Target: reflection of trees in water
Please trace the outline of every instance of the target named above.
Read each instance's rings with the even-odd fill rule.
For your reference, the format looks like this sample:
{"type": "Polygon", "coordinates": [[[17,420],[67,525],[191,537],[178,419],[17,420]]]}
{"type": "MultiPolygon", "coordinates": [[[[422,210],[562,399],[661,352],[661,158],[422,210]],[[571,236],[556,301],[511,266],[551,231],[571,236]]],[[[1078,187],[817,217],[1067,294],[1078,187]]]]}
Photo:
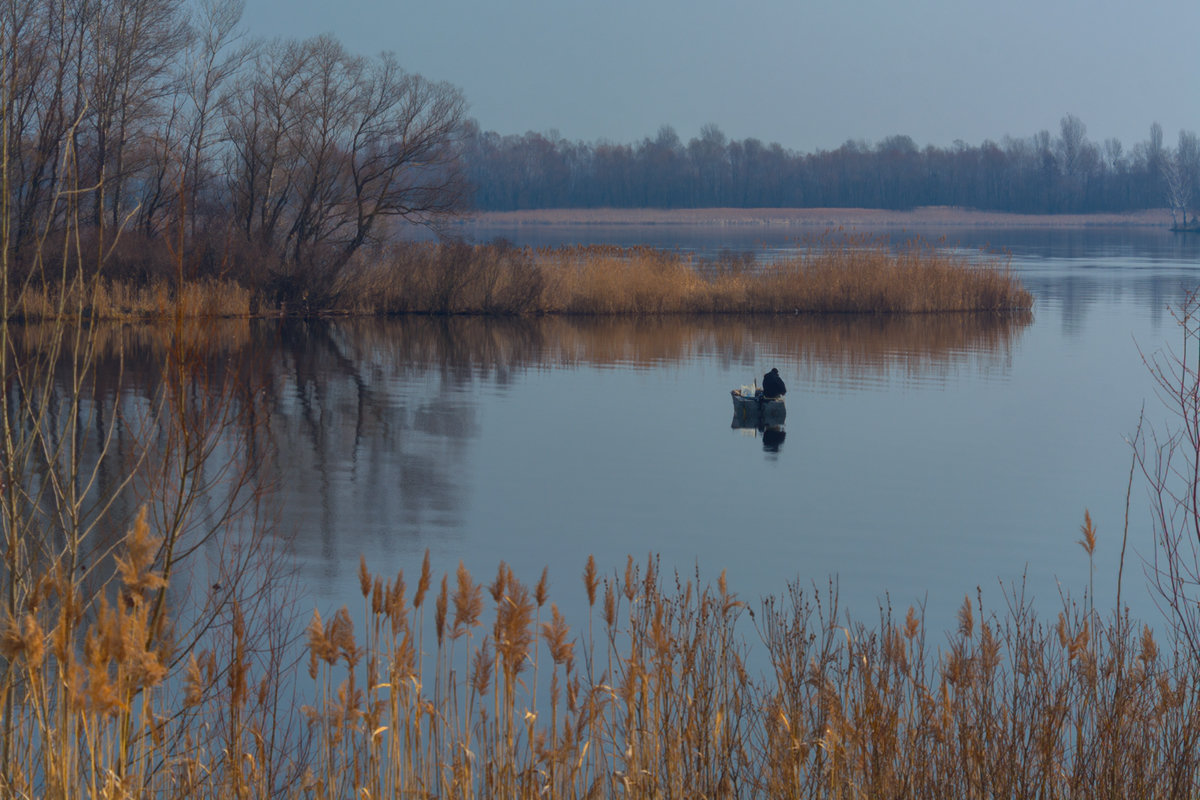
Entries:
{"type": "MultiPolygon", "coordinates": [[[[452,536],[461,525],[469,491],[466,481],[470,443],[477,435],[481,388],[505,389],[522,371],[550,366],[625,366],[639,368],[704,358],[755,376],[764,352],[784,360],[778,366],[802,379],[852,383],[898,375],[908,379],[935,379],[966,365],[1006,366],[1013,341],[1031,319],[963,314],[893,317],[589,317],[522,319],[416,317],[294,321],[232,321],[199,326],[194,335],[204,341],[209,382],[192,390],[227,386],[250,432],[251,460],[277,488],[283,527],[295,531],[300,554],[330,566],[357,559],[363,537],[376,536],[383,543],[438,531],[452,536]]],[[[134,419],[133,410],[157,396],[166,340],[151,326],[113,326],[102,339],[95,383],[98,426],[112,419],[134,419]]],[[[114,453],[122,453],[120,431],[114,453]]]]}
{"type": "Polygon", "coordinates": [[[1145,310],[1149,319],[1157,326],[1170,319],[1167,309],[1181,305],[1187,291],[1195,287],[1200,281],[1185,272],[1162,272],[1147,270],[1145,276],[1126,268],[1119,280],[1105,275],[1097,276],[1088,274],[1090,267],[1080,267],[1078,274],[1022,277],[1022,282],[1038,299],[1039,303],[1058,303],[1061,307],[1061,326],[1064,333],[1076,335],[1082,332],[1089,311],[1101,300],[1111,303],[1131,303],[1145,310]]]}
{"type": "MultiPolygon", "coordinates": [[[[57,329],[52,325],[13,326],[7,332],[15,367],[8,376],[6,396],[20,486],[7,498],[16,510],[7,519],[22,520],[18,535],[34,569],[49,563],[65,568],[79,587],[85,608],[116,574],[115,549],[140,508],[145,508],[151,534],[163,542],[156,568],[169,578],[165,598],[181,653],[219,627],[218,619],[237,597],[247,611],[270,594],[261,590],[277,574],[267,537],[254,540],[241,534],[268,531],[270,523],[261,516],[262,476],[250,455],[258,439],[253,394],[226,355],[224,343],[209,347],[209,327],[198,325],[176,338],[169,328],[110,325],[91,330],[57,329]]],[[[0,582],[12,586],[7,574],[0,582]]]]}
{"type": "Polygon", "coordinates": [[[437,318],[366,319],[278,326],[274,331],[280,352],[263,354],[264,363],[274,365],[271,438],[278,451],[289,519],[300,531],[301,553],[332,573],[351,570],[368,540],[376,551],[388,552],[398,541],[459,536],[471,494],[470,443],[477,435],[482,389],[504,390],[526,370],[551,366],[644,368],[705,358],[754,375],[765,352],[782,355],[793,375],[845,383],[898,375],[908,379],[936,379],[962,368],[1006,368],[1014,340],[1030,322],[1031,316],[928,315],[900,317],[556,317],[539,319],[437,318]]]}
{"type": "MultiPolygon", "coordinates": [[[[178,447],[162,417],[164,404],[177,415],[174,424],[186,424],[194,436],[203,435],[206,423],[217,429],[225,419],[244,425],[253,415],[241,417],[238,412],[253,395],[231,397],[229,410],[175,402],[182,394],[190,401],[221,385],[233,366],[226,357],[228,350],[245,341],[247,326],[243,320],[240,331],[223,324],[208,347],[208,327],[190,330],[189,354],[196,359],[183,385],[164,383],[164,375],[174,374],[168,363],[167,343],[171,332],[154,326],[102,325],[96,329],[93,352],[86,360],[54,349],[54,324],[34,324],[11,327],[11,345],[17,360],[54,358],[53,377],[44,402],[51,418],[47,426],[51,453],[66,447],[74,448],[79,466],[74,491],[98,504],[87,513],[92,520],[104,517],[107,534],[97,549],[106,550],[131,524],[138,506],[153,489],[153,473],[158,461],[172,457],[165,449],[178,447]],[[80,413],[70,431],[70,441],[56,441],[54,437],[67,435],[65,420],[53,420],[60,409],[65,412],[76,381],[81,388],[80,413]],[[137,491],[120,491],[130,480],[137,491]],[[206,346],[194,350],[202,338],[206,346]],[[215,419],[202,418],[206,412],[215,419]]],[[[14,381],[7,386],[9,403],[24,402],[22,387],[14,381]]]]}
{"type": "Polygon", "coordinates": [[[426,356],[414,361],[412,348],[428,348],[428,344],[409,342],[399,327],[381,320],[287,322],[261,327],[262,361],[270,370],[270,440],[276,451],[285,517],[298,532],[297,545],[302,551],[315,547],[324,560],[339,558],[339,537],[348,534],[409,534],[429,525],[453,524],[460,516],[464,494],[459,487],[467,443],[475,434],[475,406],[466,390],[475,378],[470,369],[452,361],[433,365],[426,356]]]}

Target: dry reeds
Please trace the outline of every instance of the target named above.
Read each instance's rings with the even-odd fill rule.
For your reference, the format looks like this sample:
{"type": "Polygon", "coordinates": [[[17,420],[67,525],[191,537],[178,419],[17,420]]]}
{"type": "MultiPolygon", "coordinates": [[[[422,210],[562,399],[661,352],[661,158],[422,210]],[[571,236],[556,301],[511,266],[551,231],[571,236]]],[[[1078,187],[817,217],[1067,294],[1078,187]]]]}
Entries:
{"type": "Polygon", "coordinates": [[[898,251],[863,238],[840,241],[823,240],[797,256],[756,267],[732,256],[711,265],[696,264],[682,257],[636,251],[625,254],[603,251],[597,256],[567,250],[553,257],[563,275],[557,285],[562,295],[558,305],[568,310],[601,313],[689,312],[746,313],[908,313],[1029,310],[1033,300],[999,258],[991,257],[978,264],[961,255],[916,243],[898,251]]]}
{"type": "Polygon", "coordinates": [[[978,263],[961,254],[916,242],[897,251],[882,243],[862,238],[817,241],[801,254],[773,264],[755,265],[751,259],[727,255],[713,266],[676,253],[645,248],[575,247],[533,250],[491,245],[471,248],[464,245],[411,247],[386,253],[380,263],[360,273],[358,287],[346,290],[348,296],[374,298],[378,310],[442,313],[680,314],[691,313],[910,313],[1029,310],[1033,299],[999,257],[990,256],[978,263]]]}
{"type": "Polygon", "coordinates": [[[799,257],[779,262],[763,272],[760,279],[746,282],[740,275],[732,279],[746,294],[746,303],[756,311],[779,312],[872,313],[916,313],[984,311],[1028,311],[1033,300],[1000,257],[989,257],[977,265],[964,255],[916,242],[895,252],[881,244],[858,239],[836,246],[822,245],[799,257]]]}
{"type": "Polygon", "coordinates": [[[1107,619],[1066,599],[1057,615],[1042,619],[1017,590],[999,615],[965,597],[955,630],[936,648],[919,608],[896,614],[886,607],[872,624],[851,620],[838,607],[836,590],[807,590],[797,585],[753,605],[731,592],[722,573],[713,585],[699,575],[664,574],[655,557],[604,576],[589,558],[580,587],[589,618],[574,627],[552,601],[547,572],[529,586],[503,563],[491,583],[481,585],[463,566],[438,580],[427,556],[412,590],[403,572],[382,577],[360,562],[361,612],[313,615],[306,640],[308,745],[274,748],[263,707],[286,671],[279,659],[271,669],[252,656],[251,624],[238,605],[231,609],[229,647],[196,653],[173,653],[169,618],[150,614],[148,600],[166,586],[155,557],[160,542],[141,515],[116,556],[113,589],[83,604],[68,572],[52,569],[0,632],[6,723],[19,733],[0,770],[4,796],[597,798],[602,797],[1183,797],[1199,789],[1200,674],[1185,653],[1165,649],[1148,627],[1118,613],[1107,619]]]}
{"type": "Polygon", "coordinates": [[[252,292],[236,282],[207,279],[187,282],[177,291],[165,280],[144,283],[102,280],[83,286],[75,284],[64,289],[47,284],[33,285],[24,288],[12,305],[12,316],[26,320],[54,320],[59,318],[64,297],[69,309],[85,308],[88,316],[109,320],[139,320],[168,319],[179,313],[188,318],[249,317],[255,302],[252,292]]]}
{"type": "MultiPolygon", "coordinates": [[[[810,593],[793,585],[785,596],[763,600],[757,614],[727,589],[723,574],[715,587],[677,575],[665,580],[654,558],[602,580],[590,559],[583,580],[593,618],[574,637],[554,605],[548,622],[537,623],[543,600],[503,566],[491,588],[494,626],[462,651],[455,645],[480,623],[479,589],[460,566],[453,598],[455,636],[439,637],[435,651],[421,658],[413,638],[418,607],[388,602],[404,579],[382,582],[363,569],[364,595],[370,594],[366,656],[375,682],[362,687],[362,719],[346,722],[337,739],[354,754],[338,767],[333,783],[366,796],[523,797],[1096,797],[1174,797],[1195,793],[1200,759],[1187,745],[1200,733],[1196,665],[1163,653],[1150,630],[1119,614],[1106,621],[1068,602],[1053,621],[1042,620],[1019,595],[1001,617],[967,597],[945,647],[934,649],[916,608],[896,619],[887,608],[874,626],[841,620],[835,593],[810,593]],[[765,652],[754,654],[745,628],[751,627],[765,652]]],[[[324,700],[341,716],[342,703],[360,684],[347,660],[340,684],[323,683],[324,700]]],[[[324,641],[313,652],[333,652],[324,641]]]]}
{"type": "MultiPolygon", "coordinates": [[[[599,315],[850,313],[887,314],[1029,311],[1033,300],[999,257],[987,257],[978,263],[960,254],[918,243],[899,250],[866,239],[828,240],[790,259],[757,266],[751,258],[727,254],[712,265],[680,254],[647,248],[575,247],[535,250],[507,245],[413,244],[392,247],[369,258],[361,257],[332,276],[322,276],[320,289],[295,288],[291,302],[280,299],[269,285],[254,286],[215,277],[186,282],[180,292],[164,277],[137,281],[103,280],[88,288],[88,296],[77,299],[98,318],[127,319],[166,317],[178,312],[190,317],[242,317],[261,314],[314,313],[356,314],[599,315]]],[[[59,289],[30,286],[13,302],[12,315],[26,319],[54,318],[59,289]]]]}

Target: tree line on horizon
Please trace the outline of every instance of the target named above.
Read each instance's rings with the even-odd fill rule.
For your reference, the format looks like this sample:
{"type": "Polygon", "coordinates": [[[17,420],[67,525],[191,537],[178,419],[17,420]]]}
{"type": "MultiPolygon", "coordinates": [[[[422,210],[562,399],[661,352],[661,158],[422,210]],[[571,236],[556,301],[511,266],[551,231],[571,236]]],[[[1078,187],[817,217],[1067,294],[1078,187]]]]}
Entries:
{"type": "Polygon", "coordinates": [[[1009,137],[976,145],[957,142],[951,147],[920,146],[908,135],[893,135],[873,145],[852,139],[835,149],[801,153],[755,139],[729,140],[716,124],[705,125],[698,136],[684,143],[672,126],[663,125],[654,137],[632,144],[571,142],[555,134],[501,135],[469,123],[464,143],[467,178],[475,188],[475,206],[481,210],[514,210],[557,207],[680,208],[723,207],[861,207],[895,209],[948,205],[1018,213],[1065,213],[1116,212],[1168,207],[1183,214],[1200,194],[1200,140],[1194,132],[1180,131],[1175,148],[1165,143],[1162,125],[1153,122],[1147,138],[1127,150],[1117,138],[1091,142],[1082,120],[1069,113],[1061,119],[1057,136],[1044,129],[1027,138],[1009,137]]]}

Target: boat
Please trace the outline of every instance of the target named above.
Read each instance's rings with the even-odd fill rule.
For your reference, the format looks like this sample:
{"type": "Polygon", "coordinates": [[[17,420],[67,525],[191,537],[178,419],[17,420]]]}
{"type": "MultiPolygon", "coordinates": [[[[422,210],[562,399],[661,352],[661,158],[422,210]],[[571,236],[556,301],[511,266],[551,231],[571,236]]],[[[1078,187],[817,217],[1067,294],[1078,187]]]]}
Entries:
{"type": "Polygon", "coordinates": [[[754,385],[731,390],[735,425],[739,422],[758,422],[766,424],[777,424],[782,423],[786,415],[786,408],[783,396],[770,398],[765,397],[762,389],[754,385]]]}

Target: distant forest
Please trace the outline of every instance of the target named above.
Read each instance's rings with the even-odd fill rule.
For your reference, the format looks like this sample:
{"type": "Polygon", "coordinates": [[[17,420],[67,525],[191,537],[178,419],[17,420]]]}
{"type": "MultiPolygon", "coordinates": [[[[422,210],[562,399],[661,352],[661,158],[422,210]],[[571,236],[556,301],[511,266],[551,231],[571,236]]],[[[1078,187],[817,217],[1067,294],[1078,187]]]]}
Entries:
{"type": "Polygon", "coordinates": [[[1151,124],[1148,138],[1127,149],[1116,138],[1097,143],[1088,139],[1085,123],[1070,113],[1062,119],[1056,136],[1045,129],[1027,138],[1006,137],[976,145],[957,142],[949,148],[921,147],[908,136],[896,134],[876,144],[850,140],[835,150],[801,153],[755,139],[729,140],[715,124],[703,127],[699,136],[684,143],[670,125],[636,144],[571,142],[552,134],[501,135],[468,123],[463,143],[466,177],[475,188],[474,201],[480,211],[566,207],[673,208],[724,207],[861,207],[899,209],[941,204],[1019,213],[1066,213],[1111,212],[1168,207],[1183,213],[1200,194],[1200,140],[1194,132],[1181,131],[1175,147],[1165,144],[1161,125],[1151,124]]]}

